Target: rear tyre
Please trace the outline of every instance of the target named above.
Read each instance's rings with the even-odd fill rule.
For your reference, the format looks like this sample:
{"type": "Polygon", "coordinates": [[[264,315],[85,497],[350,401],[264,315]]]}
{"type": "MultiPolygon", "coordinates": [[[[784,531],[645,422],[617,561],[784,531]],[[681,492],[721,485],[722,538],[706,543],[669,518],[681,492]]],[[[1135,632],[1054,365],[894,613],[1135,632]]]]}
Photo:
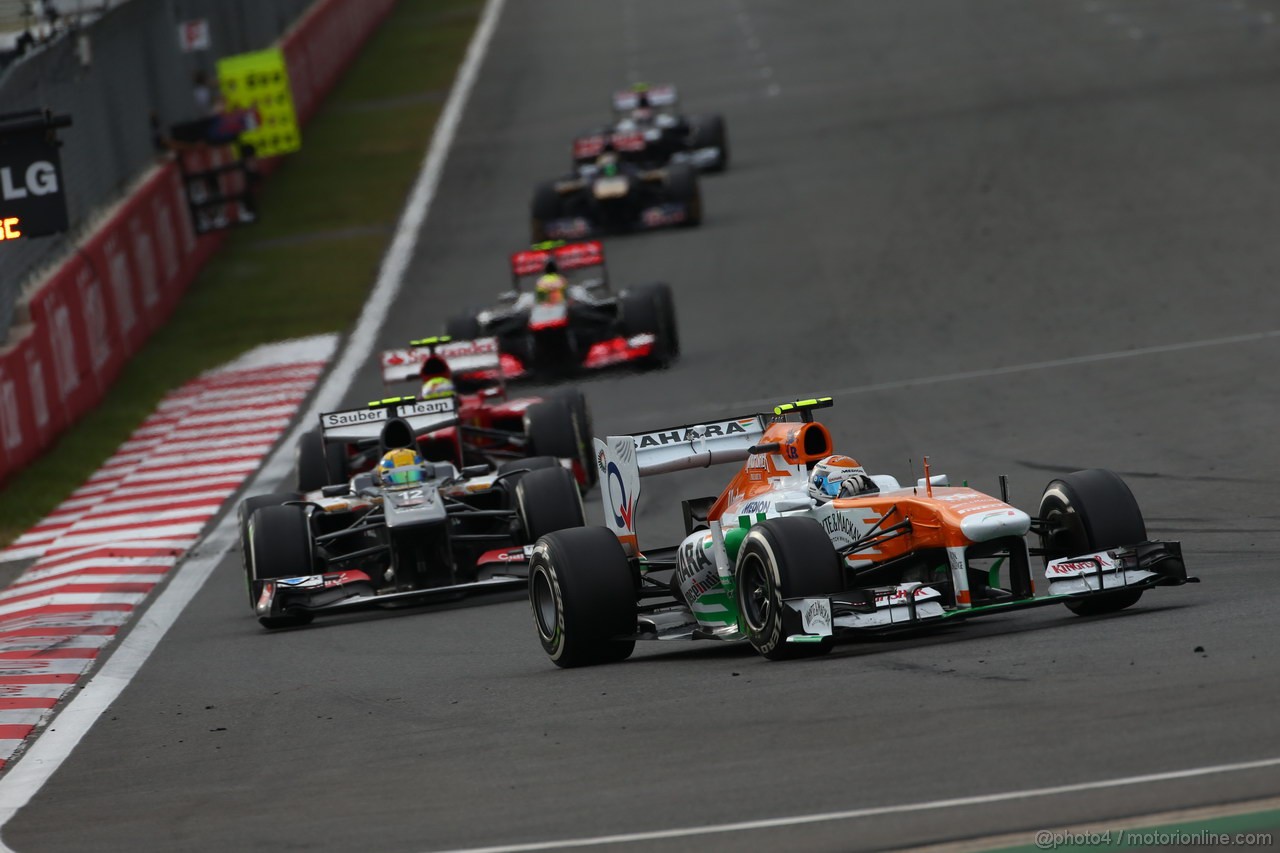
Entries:
{"type": "Polygon", "coordinates": [[[570,528],[579,528],[587,522],[582,507],[582,497],[577,488],[577,480],[562,467],[546,467],[524,475],[516,485],[516,511],[524,528],[526,543],[533,543],[545,535],[570,528]]]}
{"type": "Polygon", "coordinates": [[[702,218],[702,207],[697,170],[687,164],[677,163],[667,167],[666,188],[671,201],[682,203],[686,206],[687,216],[683,224],[688,227],[700,225],[702,218]]]}
{"type": "Polygon", "coordinates": [[[526,543],[532,543],[544,535],[565,529],[582,527],[585,523],[584,512],[577,481],[568,470],[558,467],[534,470],[522,476],[515,488],[516,506],[524,531],[526,543]]]}
{"type": "MultiPolygon", "coordinates": [[[[250,518],[249,531],[251,562],[249,569],[249,582],[255,606],[262,592],[264,582],[273,579],[310,576],[315,573],[312,555],[312,542],[305,509],[297,506],[266,506],[256,510],[250,518]]],[[[274,629],[304,625],[312,621],[312,613],[283,610],[278,594],[268,614],[259,616],[259,622],[268,629],[274,629]]]]}
{"type": "Polygon", "coordinates": [[[482,336],[481,326],[476,316],[472,313],[467,313],[449,318],[446,323],[446,334],[453,340],[473,340],[482,336]]]}
{"type": "Polygon", "coordinates": [[[529,455],[576,460],[581,454],[574,414],[566,401],[555,399],[547,399],[529,406],[525,411],[523,420],[529,455]]]}
{"type": "Polygon", "coordinates": [[[322,430],[311,430],[303,434],[299,444],[297,458],[297,491],[304,492],[319,490],[325,486],[344,482],[347,477],[347,466],[346,449],[342,444],[324,443],[322,430]]]}
{"type": "Polygon", "coordinates": [[[515,489],[519,482],[527,472],[544,469],[563,467],[558,459],[548,456],[533,456],[525,458],[506,460],[497,467],[497,475],[511,474],[501,479],[501,484],[506,490],[510,498],[506,506],[515,508],[515,489]]]}
{"type": "MultiPolygon", "coordinates": [[[[496,470],[499,475],[506,474],[510,472],[526,472],[543,469],[562,467],[558,459],[550,456],[533,456],[525,458],[508,460],[501,463],[496,470]]],[[[523,473],[508,477],[505,481],[513,484],[519,480],[523,473]]]]}
{"type": "Polygon", "coordinates": [[[251,606],[256,605],[257,598],[252,584],[249,521],[255,511],[260,508],[270,506],[278,506],[290,501],[298,500],[300,496],[295,492],[278,492],[248,497],[241,501],[237,511],[241,546],[242,562],[248,584],[248,592],[251,606]]]}
{"type": "Polygon", "coordinates": [[[653,353],[647,361],[646,366],[657,368],[666,368],[680,354],[680,344],[674,306],[674,299],[669,285],[665,283],[653,283],[635,286],[620,294],[620,324],[625,336],[630,337],[639,334],[653,334],[655,338],[653,353]]]}
{"type": "Polygon", "coordinates": [[[574,458],[580,467],[582,474],[580,481],[584,491],[588,490],[598,481],[598,472],[595,466],[592,441],[594,434],[590,412],[584,394],[578,388],[561,388],[553,391],[548,395],[548,399],[561,402],[567,406],[573,419],[578,448],[578,453],[574,458]]]}
{"type": "Polygon", "coordinates": [[[620,662],[634,652],[637,612],[635,584],[626,554],[611,531],[601,527],[581,528],[558,531],[539,539],[532,555],[530,567],[529,596],[539,640],[553,663],[564,668],[620,662]]]}
{"type": "Polygon", "coordinates": [[[818,522],[810,518],[788,517],[767,520],[752,527],[743,541],[735,568],[738,607],[750,643],[764,658],[779,660],[818,656],[830,651],[833,643],[829,638],[817,643],[787,643],[786,636],[800,631],[799,615],[788,611],[782,601],[787,598],[830,595],[841,590],[840,562],[828,536],[818,522]]]}
{"type": "Polygon", "coordinates": [[[547,239],[546,224],[551,221],[561,217],[561,200],[560,195],[556,190],[554,181],[540,183],[536,186],[531,206],[531,238],[534,243],[541,242],[547,239]]]}
{"type": "MultiPolygon", "coordinates": [[[[1070,556],[1136,544],[1147,540],[1145,524],[1140,508],[1128,487],[1117,473],[1103,469],[1089,469],[1069,474],[1050,482],[1043,493],[1038,514],[1046,529],[1041,535],[1041,545],[1052,555],[1070,556]]],[[[1065,606],[1076,615],[1089,616],[1115,612],[1133,605],[1140,599],[1143,590],[1120,590],[1115,592],[1065,602],[1065,606]]],[[[1052,556],[1046,555],[1046,564],[1052,556]]]]}
{"type": "Polygon", "coordinates": [[[706,172],[724,172],[729,163],[729,146],[726,127],[723,117],[716,113],[697,117],[692,131],[690,141],[690,147],[696,150],[712,147],[718,147],[720,151],[720,157],[715,163],[707,168],[706,172]]]}

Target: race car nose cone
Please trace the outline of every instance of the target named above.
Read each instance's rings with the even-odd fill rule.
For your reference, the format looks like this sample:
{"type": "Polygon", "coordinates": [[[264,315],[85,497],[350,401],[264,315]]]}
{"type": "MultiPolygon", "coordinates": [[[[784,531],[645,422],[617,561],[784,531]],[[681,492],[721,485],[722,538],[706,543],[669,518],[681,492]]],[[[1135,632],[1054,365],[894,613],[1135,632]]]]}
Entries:
{"type": "Polygon", "coordinates": [[[961,523],[961,531],[970,541],[977,542],[988,541],[1006,536],[1023,536],[1028,532],[1030,525],[1030,518],[1025,512],[1011,507],[983,512],[964,518],[961,523]]]}

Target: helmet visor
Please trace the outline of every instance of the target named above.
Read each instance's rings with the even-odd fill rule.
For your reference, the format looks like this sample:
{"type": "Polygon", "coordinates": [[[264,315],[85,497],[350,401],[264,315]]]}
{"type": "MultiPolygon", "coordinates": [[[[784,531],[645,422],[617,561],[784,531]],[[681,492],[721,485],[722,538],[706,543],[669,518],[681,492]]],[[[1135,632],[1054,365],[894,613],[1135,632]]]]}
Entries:
{"type": "Polygon", "coordinates": [[[384,474],[383,478],[384,482],[389,485],[400,486],[423,482],[426,480],[425,472],[420,466],[393,468],[384,474]]]}
{"type": "Polygon", "coordinates": [[[812,481],[813,487],[829,497],[836,497],[839,493],[841,484],[839,480],[833,478],[826,472],[817,472],[813,477],[812,481]]]}

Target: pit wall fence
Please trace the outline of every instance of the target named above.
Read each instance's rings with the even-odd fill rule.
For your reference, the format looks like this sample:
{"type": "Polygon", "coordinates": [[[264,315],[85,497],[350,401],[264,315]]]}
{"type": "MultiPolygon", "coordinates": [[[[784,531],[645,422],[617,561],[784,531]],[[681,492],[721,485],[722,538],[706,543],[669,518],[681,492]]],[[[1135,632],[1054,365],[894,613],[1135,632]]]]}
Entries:
{"type": "MultiPolygon", "coordinates": [[[[195,276],[225,240],[225,231],[196,236],[189,218],[178,163],[170,160],[151,167],[105,218],[43,282],[25,294],[5,347],[0,350],[0,483],[45,452],[62,432],[101,401],[127,361],[141,348],[151,333],[165,323],[195,276]]],[[[278,41],[287,61],[298,120],[305,125],[369,37],[392,9],[396,0],[317,0],[278,41]]],[[[215,162],[222,153],[215,150],[204,155],[215,162]]]]}

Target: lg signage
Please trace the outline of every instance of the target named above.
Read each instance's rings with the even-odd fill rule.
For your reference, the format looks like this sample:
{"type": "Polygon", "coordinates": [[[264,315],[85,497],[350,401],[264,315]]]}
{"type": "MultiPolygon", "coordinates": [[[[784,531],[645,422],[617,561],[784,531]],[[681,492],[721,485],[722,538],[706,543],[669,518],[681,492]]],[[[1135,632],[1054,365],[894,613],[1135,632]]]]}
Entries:
{"type": "Polygon", "coordinates": [[[58,169],[52,161],[40,160],[29,164],[19,180],[15,180],[13,168],[9,166],[0,167],[0,198],[5,202],[16,201],[34,196],[42,196],[59,192],[59,180],[58,169]]]}
{"type": "Polygon", "coordinates": [[[60,170],[59,145],[53,129],[69,124],[69,120],[54,117],[45,112],[33,112],[0,116],[0,240],[51,235],[67,230],[68,224],[64,186],[60,170]]]}

